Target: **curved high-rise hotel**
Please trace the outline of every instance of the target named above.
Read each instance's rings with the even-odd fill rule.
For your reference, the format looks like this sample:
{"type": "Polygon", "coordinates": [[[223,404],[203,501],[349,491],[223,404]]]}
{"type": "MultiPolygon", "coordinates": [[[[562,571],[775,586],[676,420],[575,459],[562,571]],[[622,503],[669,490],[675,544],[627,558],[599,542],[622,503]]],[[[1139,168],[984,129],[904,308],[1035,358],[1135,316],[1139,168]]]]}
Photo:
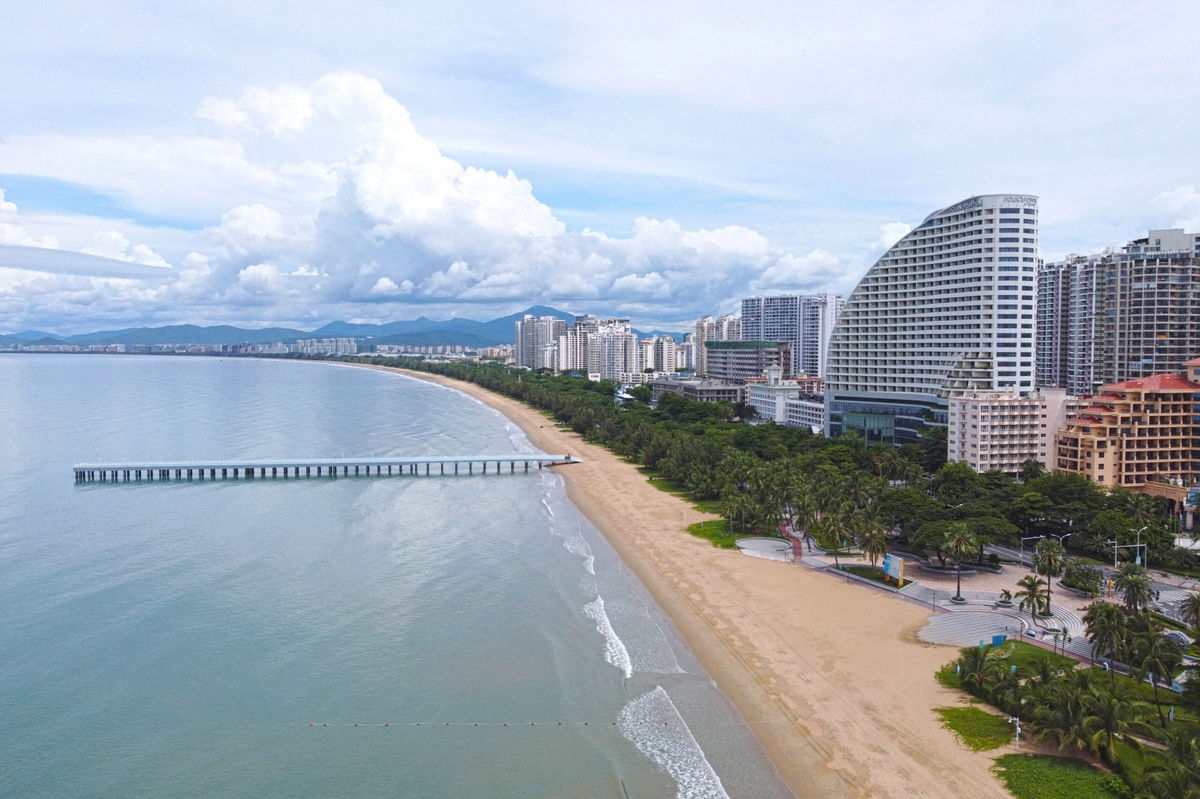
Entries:
{"type": "Polygon", "coordinates": [[[1010,391],[1024,395],[1033,389],[1038,218],[1037,197],[1027,195],[1001,194],[973,197],[933,213],[885,253],[863,277],[847,301],[830,339],[825,393],[827,434],[856,431],[870,442],[903,443],[916,441],[926,428],[946,426],[948,397],[978,391],[1010,391]]]}

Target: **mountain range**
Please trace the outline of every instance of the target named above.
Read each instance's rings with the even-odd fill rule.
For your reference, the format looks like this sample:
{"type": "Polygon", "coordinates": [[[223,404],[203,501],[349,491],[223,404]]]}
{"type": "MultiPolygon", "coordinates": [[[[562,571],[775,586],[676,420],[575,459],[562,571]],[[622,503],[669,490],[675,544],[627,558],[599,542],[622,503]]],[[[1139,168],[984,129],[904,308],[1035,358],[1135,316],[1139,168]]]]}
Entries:
{"type": "MultiPolygon", "coordinates": [[[[458,318],[443,320],[419,319],[375,324],[363,324],[335,321],[311,331],[279,327],[251,329],[226,325],[200,326],[187,324],[100,331],[70,336],[60,336],[36,330],[28,330],[10,334],[0,334],[0,344],[77,344],[83,346],[95,344],[149,345],[154,344],[197,344],[201,345],[289,343],[297,339],[349,337],[369,340],[375,344],[440,345],[459,345],[471,347],[497,346],[514,343],[514,323],[525,315],[552,316],[572,323],[574,314],[540,304],[516,313],[483,322],[458,318]]],[[[682,342],[682,334],[663,331],[635,331],[639,336],[670,335],[682,342]]]]}

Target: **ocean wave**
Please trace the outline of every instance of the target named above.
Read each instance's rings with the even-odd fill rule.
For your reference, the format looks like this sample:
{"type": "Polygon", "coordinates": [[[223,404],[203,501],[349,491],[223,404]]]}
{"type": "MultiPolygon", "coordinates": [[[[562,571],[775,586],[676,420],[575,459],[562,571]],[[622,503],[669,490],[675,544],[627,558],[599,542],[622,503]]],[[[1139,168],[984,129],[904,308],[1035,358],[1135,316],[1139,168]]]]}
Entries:
{"type": "Polygon", "coordinates": [[[601,596],[583,607],[584,614],[595,622],[597,630],[601,633],[605,640],[605,660],[612,665],[622,670],[626,680],[632,676],[632,665],[630,656],[624,644],[614,630],[605,610],[604,602],[601,596]]]}
{"type": "Polygon", "coordinates": [[[622,733],[643,755],[662,768],[675,780],[677,787],[677,799],[729,799],[723,785],[668,694],[660,685],[652,690],[630,701],[618,716],[618,726],[622,733]]]}

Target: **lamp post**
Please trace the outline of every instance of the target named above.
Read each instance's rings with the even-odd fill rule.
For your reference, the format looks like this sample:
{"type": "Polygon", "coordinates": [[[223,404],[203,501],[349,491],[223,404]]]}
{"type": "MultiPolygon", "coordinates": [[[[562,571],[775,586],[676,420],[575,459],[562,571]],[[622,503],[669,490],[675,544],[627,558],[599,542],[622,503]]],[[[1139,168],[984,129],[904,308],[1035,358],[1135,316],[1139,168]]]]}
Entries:
{"type": "MultiPolygon", "coordinates": [[[[1039,540],[1044,536],[1028,536],[1020,538],[1020,557],[1023,566],[1024,556],[1024,542],[1027,540],[1039,540]]],[[[1033,564],[1033,560],[1031,559],[1030,565],[1032,570],[1033,564]]]]}
{"type": "Polygon", "coordinates": [[[1144,526],[1136,531],[1137,539],[1136,546],[1139,548],[1135,551],[1138,553],[1135,557],[1140,564],[1148,570],[1148,549],[1143,555],[1142,553],[1140,541],[1140,536],[1142,532],[1148,529],[1148,526],[1144,526]]]}

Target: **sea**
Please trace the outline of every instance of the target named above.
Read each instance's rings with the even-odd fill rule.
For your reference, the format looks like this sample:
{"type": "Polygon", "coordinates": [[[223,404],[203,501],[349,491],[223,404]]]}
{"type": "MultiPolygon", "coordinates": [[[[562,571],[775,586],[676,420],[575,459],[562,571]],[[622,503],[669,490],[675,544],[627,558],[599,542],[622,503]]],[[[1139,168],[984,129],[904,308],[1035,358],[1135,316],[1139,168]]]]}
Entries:
{"type": "Polygon", "coordinates": [[[757,720],[740,718],[630,570],[569,499],[555,470],[463,476],[327,477],[77,485],[71,466],[77,462],[504,454],[537,452],[513,422],[462,392],[392,373],[335,364],[218,357],[0,354],[0,797],[582,797],[711,799],[791,797],[750,730],[757,720]]]}

